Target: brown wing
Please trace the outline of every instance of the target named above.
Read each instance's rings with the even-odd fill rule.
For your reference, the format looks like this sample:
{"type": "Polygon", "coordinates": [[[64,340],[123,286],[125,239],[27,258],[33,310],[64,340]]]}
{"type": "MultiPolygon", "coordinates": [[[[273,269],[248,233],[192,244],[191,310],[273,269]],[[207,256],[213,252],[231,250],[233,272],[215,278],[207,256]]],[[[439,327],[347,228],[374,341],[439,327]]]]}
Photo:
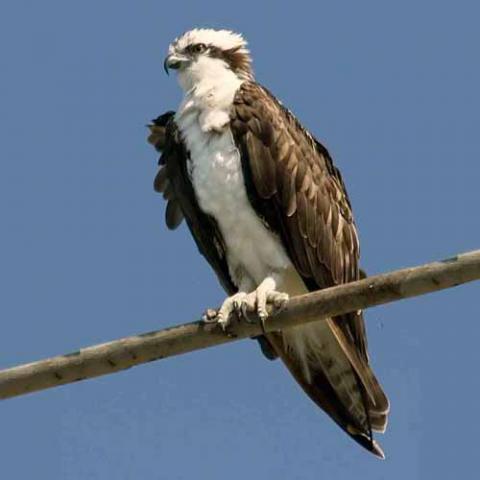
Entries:
{"type": "MultiPolygon", "coordinates": [[[[251,180],[250,198],[255,208],[288,245],[288,253],[311,291],[359,279],[359,243],[349,200],[339,171],[333,164],[327,150],[303,129],[293,115],[279,104],[265,89],[254,83],[244,83],[235,99],[232,117],[232,129],[242,152],[242,158],[248,159],[245,166],[248,171],[246,176],[251,180]]],[[[354,341],[359,352],[366,360],[367,354],[366,337],[362,319],[357,315],[348,315],[345,322],[338,322],[345,334],[354,341]]]]}
{"type": "MultiPolygon", "coordinates": [[[[309,290],[315,290],[359,279],[359,242],[349,200],[340,174],[326,149],[305,130],[291,113],[285,108],[264,88],[254,82],[245,82],[236,94],[231,115],[231,128],[242,157],[242,162],[249,200],[256,211],[274,231],[280,235],[290,257],[309,290]]],[[[328,320],[331,329],[359,378],[359,387],[365,394],[365,400],[373,429],[384,430],[388,401],[369,367],[365,329],[361,311],[328,320]]],[[[301,379],[301,372],[295,371],[295,366],[289,365],[290,369],[302,386],[317,403],[330,403],[319,386],[316,394],[312,394],[312,386],[301,379]]],[[[322,406],[336,421],[344,415],[322,406]]],[[[288,366],[289,356],[284,352],[283,358],[288,366]]]]}

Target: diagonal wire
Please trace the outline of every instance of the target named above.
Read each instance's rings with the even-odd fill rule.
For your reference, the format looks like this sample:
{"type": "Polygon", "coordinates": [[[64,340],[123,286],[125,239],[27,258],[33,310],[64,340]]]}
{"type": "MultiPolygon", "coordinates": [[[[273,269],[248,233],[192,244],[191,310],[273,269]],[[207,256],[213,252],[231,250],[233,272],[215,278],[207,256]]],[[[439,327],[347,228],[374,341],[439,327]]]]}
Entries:
{"type": "MultiPolygon", "coordinates": [[[[156,331],[133,336],[81,349],[75,352],[21,365],[0,371],[0,400],[124,370],[140,364],[226,343],[244,338],[262,334],[262,326],[258,323],[236,322],[232,325],[230,335],[226,335],[217,325],[197,321],[156,331]]],[[[275,331],[357,310],[425,294],[480,279],[480,250],[475,250],[449,259],[369,277],[365,279],[292,298],[284,310],[268,319],[265,324],[265,331],[275,331]]]]}

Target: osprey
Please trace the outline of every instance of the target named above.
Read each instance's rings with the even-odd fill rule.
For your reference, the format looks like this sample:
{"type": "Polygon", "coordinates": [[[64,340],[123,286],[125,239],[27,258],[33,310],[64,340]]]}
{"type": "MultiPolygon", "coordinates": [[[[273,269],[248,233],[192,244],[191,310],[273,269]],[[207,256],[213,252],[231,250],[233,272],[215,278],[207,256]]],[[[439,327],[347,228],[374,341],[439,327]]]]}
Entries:
{"type": "MultiPolygon", "coordinates": [[[[255,81],[246,40],[240,35],[226,30],[194,29],[177,38],[170,46],[164,65],[166,70],[175,69],[185,96],[176,112],[168,112],[152,122],[149,140],[162,154],[154,186],[167,199],[166,220],[167,228],[174,229],[185,219],[199,249],[216,273],[228,296],[217,313],[216,320],[225,328],[232,314],[254,310],[262,320],[268,315],[268,307],[281,308],[291,296],[360,279],[359,243],[350,203],[340,172],[333,164],[329,153],[269,91],[255,81]]],[[[362,312],[358,311],[326,320],[302,325],[281,332],[267,333],[259,338],[263,352],[271,359],[279,357],[309,397],[321,408],[352,438],[368,450],[383,458],[383,452],[372,436],[372,431],[383,432],[386,428],[389,403],[369,364],[366,336],[362,312]]]]}

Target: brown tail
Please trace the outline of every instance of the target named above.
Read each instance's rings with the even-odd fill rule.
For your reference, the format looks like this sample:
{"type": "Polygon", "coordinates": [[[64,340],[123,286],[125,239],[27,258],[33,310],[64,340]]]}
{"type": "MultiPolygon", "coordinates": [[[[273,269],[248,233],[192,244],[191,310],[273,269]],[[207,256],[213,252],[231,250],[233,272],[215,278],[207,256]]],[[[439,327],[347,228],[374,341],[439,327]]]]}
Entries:
{"type": "Polygon", "coordinates": [[[357,379],[357,386],[361,393],[366,421],[362,421],[354,416],[351,409],[347,407],[345,399],[339,398],[337,392],[321,368],[310,368],[309,378],[306,377],[304,368],[293,353],[286,348],[281,333],[268,334],[268,339],[276,352],[283,361],[293,376],[308,396],[323,410],[356,442],[379,458],[386,458],[380,446],[373,438],[372,431],[384,432],[387,423],[388,401],[381,387],[375,377],[369,365],[361,361],[362,376],[368,377],[368,391],[362,381],[353,368],[357,379]]]}

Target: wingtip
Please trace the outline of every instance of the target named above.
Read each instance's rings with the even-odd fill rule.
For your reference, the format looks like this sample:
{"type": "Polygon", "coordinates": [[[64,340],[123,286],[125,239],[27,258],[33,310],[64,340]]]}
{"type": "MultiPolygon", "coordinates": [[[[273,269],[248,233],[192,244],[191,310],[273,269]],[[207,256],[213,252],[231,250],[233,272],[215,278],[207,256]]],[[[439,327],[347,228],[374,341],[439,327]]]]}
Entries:
{"type": "Polygon", "coordinates": [[[363,433],[351,433],[348,428],[347,431],[353,440],[354,439],[357,443],[380,459],[385,460],[385,454],[379,443],[377,441],[363,433]]]}
{"type": "Polygon", "coordinates": [[[385,460],[385,454],[383,450],[378,443],[374,440],[372,440],[371,445],[372,449],[370,450],[374,455],[383,460],[385,460]]]}

